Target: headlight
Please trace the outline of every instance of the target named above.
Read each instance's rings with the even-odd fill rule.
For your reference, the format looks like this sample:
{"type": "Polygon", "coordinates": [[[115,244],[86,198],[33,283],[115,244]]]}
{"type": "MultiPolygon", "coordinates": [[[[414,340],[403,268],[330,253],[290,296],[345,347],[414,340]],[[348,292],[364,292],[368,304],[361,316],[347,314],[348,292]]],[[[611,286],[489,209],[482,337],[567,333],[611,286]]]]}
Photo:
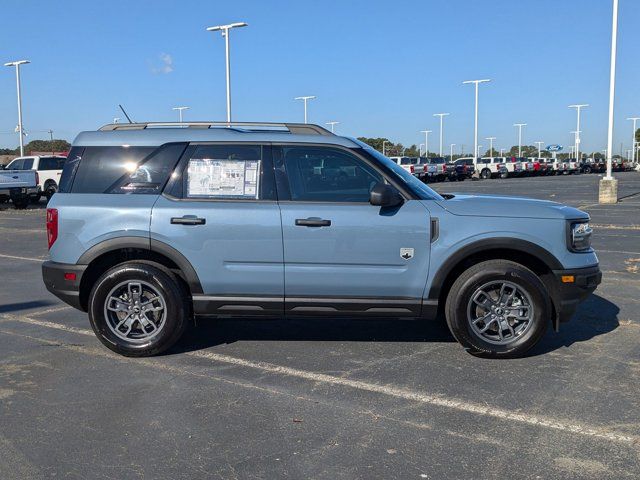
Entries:
{"type": "Polygon", "coordinates": [[[592,228],[590,226],[588,221],[576,222],[575,221],[570,223],[569,238],[569,249],[578,252],[589,250],[591,247],[592,228]]]}

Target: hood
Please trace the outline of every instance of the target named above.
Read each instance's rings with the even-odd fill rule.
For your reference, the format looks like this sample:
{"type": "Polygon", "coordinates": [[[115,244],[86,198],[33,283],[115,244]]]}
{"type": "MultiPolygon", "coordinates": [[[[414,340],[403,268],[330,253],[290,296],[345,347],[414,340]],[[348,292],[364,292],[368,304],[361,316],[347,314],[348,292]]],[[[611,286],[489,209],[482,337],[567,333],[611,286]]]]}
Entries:
{"type": "Polygon", "coordinates": [[[491,195],[472,195],[456,194],[453,198],[436,202],[451,214],[463,216],[505,217],[551,219],[589,219],[588,214],[575,208],[563,205],[556,202],[518,197],[491,195]]]}

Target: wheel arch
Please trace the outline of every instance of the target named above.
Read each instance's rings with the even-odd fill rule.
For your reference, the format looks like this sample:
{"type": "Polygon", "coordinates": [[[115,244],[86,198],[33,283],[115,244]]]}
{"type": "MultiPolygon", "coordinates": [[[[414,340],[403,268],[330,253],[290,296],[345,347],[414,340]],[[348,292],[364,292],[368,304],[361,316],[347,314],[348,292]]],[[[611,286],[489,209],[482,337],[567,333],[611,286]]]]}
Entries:
{"type": "Polygon", "coordinates": [[[191,295],[204,293],[197,273],[189,261],[177,250],[163,242],[142,237],[118,237],[101,242],[93,246],[82,255],[76,264],[88,265],[82,276],[80,287],[80,305],[86,310],[91,289],[96,280],[108,269],[123,262],[139,260],[156,263],[172,271],[191,295]]]}

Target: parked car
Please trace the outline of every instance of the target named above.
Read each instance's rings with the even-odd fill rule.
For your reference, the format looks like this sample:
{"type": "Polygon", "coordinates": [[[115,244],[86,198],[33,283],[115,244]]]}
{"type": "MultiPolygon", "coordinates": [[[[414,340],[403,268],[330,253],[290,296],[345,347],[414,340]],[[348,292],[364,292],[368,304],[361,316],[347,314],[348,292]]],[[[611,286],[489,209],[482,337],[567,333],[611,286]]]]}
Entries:
{"type": "Polygon", "coordinates": [[[592,248],[588,213],[549,201],[485,195],[440,195],[401,167],[364,143],[335,135],[320,126],[304,124],[195,123],[191,124],[114,124],[76,136],[56,193],[49,202],[46,225],[50,259],[42,264],[43,279],[48,290],[69,304],[88,313],[93,330],[106,347],[125,356],[147,356],[165,351],[177,342],[193,316],[381,316],[433,318],[442,310],[454,337],[472,354],[493,357],[521,356],[541,340],[549,323],[557,330],[602,280],[597,258],[592,248]]]}
{"type": "Polygon", "coordinates": [[[504,163],[507,170],[507,174],[511,177],[515,177],[522,176],[524,171],[523,168],[523,164],[520,160],[515,157],[504,157],[504,163]]]}
{"type": "Polygon", "coordinates": [[[461,165],[466,165],[466,177],[471,179],[474,174],[476,170],[475,165],[475,159],[472,157],[464,157],[457,159],[454,163],[456,166],[461,165]]]}
{"type": "Polygon", "coordinates": [[[458,164],[450,160],[446,164],[446,176],[449,181],[463,181],[468,177],[467,170],[467,165],[463,163],[458,164]]]}
{"type": "Polygon", "coordinates": [[[39,201],[42,196],[48,199],[57,191],[60,177],[66,158],[63,156],[27,156],[14,159],[7,167],[7,169],[18,170],[34,170],[38,172],[39,182],[37,186],[37,191],[31,197],[31,201],[39,201]]]}
{"type": "Polygon", "coordinates": [[[578,173],[580,169],[578,161],[576,158],[568,158],[563,160],[561,164],[562,168],[561,170],[562,174],[566,175],[578,173]]]}
{"type": "Polygon", "coordinates": [[[15,208],[22,209],[28,206],[31,196],[37,192],[38,178],[38,173],[35,171],[25,171],[4,169],[0,171],[0,203],[5,203],[11,200],[15,208]]]}
{"type": "Polygon", "coordinates": [[[430,179],[439,182],[441,182],[447,179],[449,174],[447,168],[447,163],[445,158],[441,157],[433,157],[429,158],[428,169],[430,179]]]}
{"type": "Polygon", "coordinates": [[[508,175],[508,170],[506,166],[504,157],[485,157],[477,159],[476,168],[478,170],[480,178],[484,179],[495,178],[506,178],[508,175]]]}
{"type": "Polygon", "coordinates": [[[559,164],[556,158],[545,158],[542,160],[544,160],[546,167],[546,174],[549,175],[556,175],[558,172],[559,164]]]}
{"type": "Polygon", "coordinates": [[[408,172],[412,174],[416,174],[416,166],[418,163],[418,158],[414,157],[409,157],[403,156],[401,157],[389,157],[389,158],[408,172]]]}

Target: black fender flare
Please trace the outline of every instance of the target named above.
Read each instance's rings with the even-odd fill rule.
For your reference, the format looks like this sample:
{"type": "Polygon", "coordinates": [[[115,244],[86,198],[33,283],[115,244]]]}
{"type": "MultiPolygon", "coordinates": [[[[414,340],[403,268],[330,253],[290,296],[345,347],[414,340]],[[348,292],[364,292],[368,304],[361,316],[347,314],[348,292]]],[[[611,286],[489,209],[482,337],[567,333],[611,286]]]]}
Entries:
{"type": "Polygon", "coordinates": [[[503,237],[497,237],[478,240],[466,245],[462,246],[451,255],[447,259],[440,267],[434,276],[427,297],[430,300],[438,300],[441,293],[441,288],[448,276],[458,264],[468,257],[485,251],[502,249],[519,252],[524,254],[531,255],[543,263],[551,270],[560,270],[564,268],[558,259],[550,252],[544,248],[529,241],[515,238],[503,237]]]}
{"type": "Polygon", "coordinates": [[[177,265],[184,277],[189,287],[192,294],[202,294],[203,290],[198,275],[188,259],[177,250],[164,242],[146,237],[128,236],[105,240],[93,246],[83,253],[77,263],[81,265],[87,265],[97,258],[107,253],[129,248],[145,250],[163,255],[177,265]]]}

